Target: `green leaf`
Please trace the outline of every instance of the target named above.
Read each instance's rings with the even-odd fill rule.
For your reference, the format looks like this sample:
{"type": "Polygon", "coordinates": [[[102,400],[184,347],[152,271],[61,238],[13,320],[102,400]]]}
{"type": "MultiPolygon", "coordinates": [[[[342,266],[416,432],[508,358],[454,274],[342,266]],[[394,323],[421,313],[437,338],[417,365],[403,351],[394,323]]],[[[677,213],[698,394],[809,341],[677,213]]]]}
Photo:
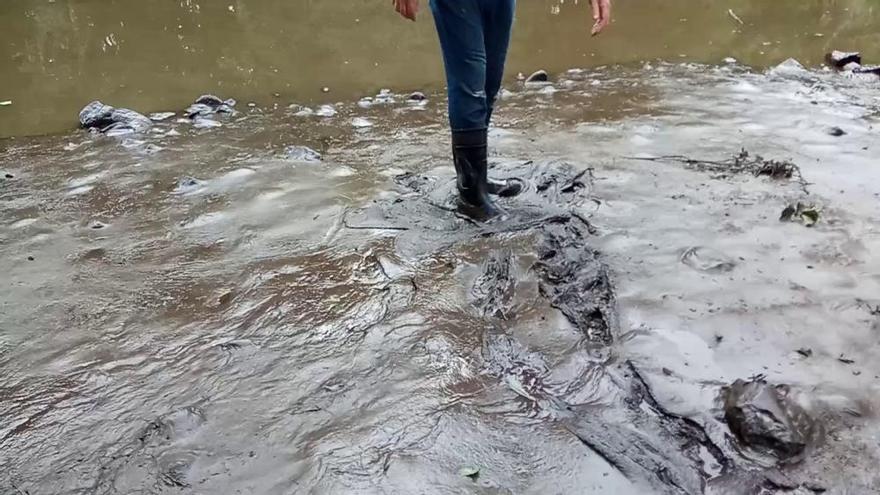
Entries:
{"type": "Polygon", "coordinates": [[[814,226],[818,222],[819,218],[819,212],[814,209],[808,209],[800,212],[804,225],[808,227],[814,226]]]}
{"type": "Polygon", "coordinates": [[[13,101],[11,100],[7,100],[5,101],[0,101],[0,106],[8,106],[12,105],[13,101]]]}
{"type": "Polygon", "coordinates": [[[459,469],[459,473],[461,476],[471,478],[472,480],[476,480],[480,473],[480,469],[476,467],[470,466],[466,466],[459,469]]]}

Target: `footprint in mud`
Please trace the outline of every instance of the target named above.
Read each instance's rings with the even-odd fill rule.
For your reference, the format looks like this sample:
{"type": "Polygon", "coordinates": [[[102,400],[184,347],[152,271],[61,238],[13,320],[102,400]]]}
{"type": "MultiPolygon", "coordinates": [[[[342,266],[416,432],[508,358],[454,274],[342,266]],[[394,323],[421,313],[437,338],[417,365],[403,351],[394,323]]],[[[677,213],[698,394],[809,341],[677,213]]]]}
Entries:
{"type": "Polygon", "coordinates": [[[396,193],[380,200],[369,206],[353,212],[344,219],[346,229],[395,232],[395,248],[404,257],[420,258],[444,250],[462,241],[528,231],[549,223],[567,222],[582,205],[589,201],[588,170],[579,171],[569,164],[552,161],[537,163],[529,162],[501,164],[493,169],[492,176],[520,178],[526,185],[525,189],[515,198],[496,198],[497,203],[507,212],[503,219],[483,224],[476,224],[456,213],[456,196],[454,177],[435,177],[406,173],[395,177],[396,193]]]}
{"type": "Polygon", "coordinates": [[[101,474],[94,487],[94,493],[128,493],[139,492],[148,484],[182,488],[190,486],[188,479],[190,467],[197,458],[195,453],[180,447],[191,437],[197,434],[208,420],[204,410],[197,406],[189,406],[165,414],[148,423],[130,443],[114,452],[108,452],[105,457],[110,460],[102,466],[101,474]]]}
{"type": "Polygon", "coordinates": [[[721,252],[707,247],[695,246],[685,250],[679,259],[682,263],[696,270],[711,273],[720,273],[732,271],[736,266],[736,262],[729,258],[721,252]]]}
{"type": "MultiPolygon", "coordinates": [[[[629,363],[616,363],[609,358],[580,368],[580,372],[560,371],[540,353],[532,351],[503,331],[506,320],[504,301],[511,300],[517,282],[508,268],[513,265],[511,250],[500,250],[490,254],[472,288],[472,302],[480,315],[491,320],[495,329],[484,334],[481,354],[487,374],[496,377],[518,396],[530,403],[529,417],[557,423],[628,479],[651,489],[653,493],[684,495],[702,493],[711,474],[704,467],[708,458],[713,465],[728,466],[729,460],[698,423],[666,412],[653,397],[646,383],[629,363]]],[[[537,271],[540,276],[540,291],[581,333],[588,346],[609,349],[617,333],[616,303],[607,269],[587,243],[588,228],[581,220],[572,219],[565,223],[545,225],[534,230],[541,236],[537,271]]]]}

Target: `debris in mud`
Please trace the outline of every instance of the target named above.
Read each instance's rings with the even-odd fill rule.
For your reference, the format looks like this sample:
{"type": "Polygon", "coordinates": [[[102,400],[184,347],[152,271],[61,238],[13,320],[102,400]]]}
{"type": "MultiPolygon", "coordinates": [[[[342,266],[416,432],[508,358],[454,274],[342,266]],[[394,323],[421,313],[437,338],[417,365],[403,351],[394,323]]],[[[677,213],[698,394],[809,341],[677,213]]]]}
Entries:
{"type": "Polygon", "coordinates": [[[155,112],[157,113],[152,113],[148,116],[151,121],[157,122],[164,121],[170,118],[175,116],[177,114],[174,112],[155,112]]]}
{"type": "Polygon", "coordinates": [[[787,387],[768,384],[763,377],[756,377],[748,381],[738,380],[722,391],[724,414],[729,427],[743,446],[762,454],[769,455],[782,462],[795,462],[801,459],[809,447],[816,442],[820,433],[820,428],[813,418],[791,398],[787,387]]]}
{"type": "Polygon", "coordinates": [[[855,360],[847,358],[842,354],[838,357],[838,361],[844,364],[854,364],[855,360]]]}
{"type": "Polygon", "coordinates": [[[179,193],[184,193],[193,191],[203,186],[204,185],[204,181],[191,177],[182,177],[178,182],[175,188],[174,192],[179,193]]]}
{"type": "Polygon", "coordinates": [[[589,247],[586,237],[589,229],[578,219],[574,219],[562,224],[549,224],[542,227],[544,238],[538,249],[539,260],[536,267],[543,278],[539,286],[541,294],[549,300],[552,306],[560,310],[577,328],[583,332],[591,344],[610,345],[617,330],[615,296],[606,265],[598,260],[598,253],[589,247]]]}
{"type": "Polygon", "coordinates": [[[297,162],[318,162],[322,160],[321,154],[311,148],[304,146],[287,146],[284,151],[284,157],[289,160],[297,162]]]}
{"type": "Polygon", "coordinates": [[[799,202],[795,205],[789,205],[783,210],[780,216],[780,221],[785,222],[798,222],[802,223],[807,227],[812,227],[818,223],[820,216],[820,209],[814,205],[809,205],[799,202]]]}
{"type": "Polygon", "coordinates": [[[695,246],[684,251],[680,258],[682,263],[696,270],[700,271],[718,273],[732,271],[736,266],[736,262],[730,259],[720,252],[709,248],[695,246]]]}
{"type": "Polygon", "coordinates": [[[813,353],[812,349],[806,348],[801,348],[796,350],[797,353],[806,358],[811,357],[813,353]]]}
{"type": "Polygon", "coordinates": [[[836,137],[840,137],[847,134],[844,130],[839,127],[835,126],[828,129],[828,131],[829,135],[836,137]]]}
{"type": "Polygon", "coordinates": [[[475,306],[482,309],[483,316],[507,319],[509,315],[510,306],[513,295],[513,289],[514,281],[511,275],[512,269],[512,253],[507,250],[501,251],[492,251],[485,263],[481,274],[472,285],[471,294],[475,306]]]}
{"type": "Polygon", "coordinates": [[[84,129],[91,129],[109,135],[120,135],[145,131],[152,127],[152,121],[144,115],[129,109],[118,109],[98,101],[93,101],[84,107],[79,114],[80,127],[84,129]]]}
{"type": "Polygon", "coordinates": [[[826,54],[826,61],[829,66],[839,69],[842,69],[849,64],[853,63],[861,65],[862,59],[859,52],[844,52],[836,50],[826,54]]]}
{"type": "Polygon", "coordinates": [[[549,75],[545,70],[541,69],[536,71],[530,75],[525,79],[525,84],[534,83],[545,83],[549,82],[549,75]]]}
{"type": "Polygon", "coordinates": [[[766,159],[759,155],[753,155],[743,148],[740,152],[729,159],[720,161],[693,158],[682,155],[669,155],[650,157],[628,156],[623,158],[638,160],[660,162],[668,161],[681,163],[696,170],[724,174],[750,174],[756,176],[764,176],[778,180],[795,178],[801,186],[802,190],[806,191],[806,182],[798,166],[791,161],[766,159]]]}
{"type": "Polygon", "coordinates": [[[469,478],[474,481],[479,477],[480,473],[480,468],[470,466],[466,466],[459,469],[459,473],[461,476],[469,478]]]}
{"type": "Polygon", "coordinates": [[[200,118],[209,117],[216,114],[235,114],[234,106],[236,105],[236,100],[232,99],[223,100],[214,95],[202,95],[190,106],[185,111],[186,116],[193,120],[200,118]]]}
{"type": "Polygon", "coordinates": [[[410,101],[418,102],[425,101],[427,98],[425,94],[417,91],[410,94],[407,99],[410,101]]]}
{"type": "Polygon", "coordinates": [[[10,173],[5,173],[4,176],[7,179],[13,179],[14,177],[14,175],[10,173]]]}

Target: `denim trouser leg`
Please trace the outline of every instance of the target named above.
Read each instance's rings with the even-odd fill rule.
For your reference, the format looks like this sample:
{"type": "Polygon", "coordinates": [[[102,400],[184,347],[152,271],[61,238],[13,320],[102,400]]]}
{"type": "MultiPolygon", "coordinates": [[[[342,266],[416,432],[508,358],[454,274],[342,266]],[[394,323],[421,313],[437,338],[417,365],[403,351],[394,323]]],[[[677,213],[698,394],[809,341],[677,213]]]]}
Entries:
{"type": "Polygon", "coordinates": [[[494,4],[493,8],[484,10],[484,35],[486,50],[487,65],[486,72],[486,83],[487,113],[485,122],[488,127],[498,93],[501,87],[506,59],[508,50],[515,9],[515,0],[484,0],[484,2],[494,4]]]}
{"type": "Polygon", "coordinates": [[[515,0],[431,0],[431,6],[443,54],[447,80],[450,124],[453,132],[480,130],[487,128],[495,98],[500,88],[509,41],[515,7],[515,0]]]}

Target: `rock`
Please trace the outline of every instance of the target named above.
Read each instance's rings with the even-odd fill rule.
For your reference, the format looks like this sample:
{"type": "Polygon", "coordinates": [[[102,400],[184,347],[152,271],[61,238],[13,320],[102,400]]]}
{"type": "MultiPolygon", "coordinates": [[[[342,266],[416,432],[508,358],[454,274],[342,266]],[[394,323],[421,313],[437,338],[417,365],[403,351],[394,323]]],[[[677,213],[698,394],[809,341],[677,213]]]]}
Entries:
{"type": "Polygon", "coordinates": [[[799,62],[793,58],[789,58],[770,70],[769,73],[774,76],[789,78],[804,78],[810,75],[808,70],[799,62]]]}
{"type": "Polygon", "coordinates": [[[10,173],[7,173],[3,176],[7,179],[13,179],[14,177],[14,175],[10,173]]]}
{"type": "Polygon", "coordinates": [[[373,126],[372,122],[365,118],[359,117],[357,117],[352,120],[352,123],[353,127],[358,128],[365,128],[373,126]]]}
{"type": "Polygon", "coordinates": [[[828,129],[828,134],[835,137],[839,137],[847,134],[844,130],[839,127],[834,126],[828,129]]]}
{"type": "Polygon", "coordinates": [[[314,114],[318,116],[327,118],[335,116],[337,113],[336,109],[331,105],[322,105],[314,114]]]}
{"type": "Polygon", "coordinates": [[[84,107],[79,114],[79,120],[81,128],[103,128],[113,123],[112,118],[112,112],[115,110],[113,106],[106,105],[99,101],[93,101],[84,107]]]}
{"type": "Polygon", "coordinates": [[[872,74],[880,76],[880,66],[862,66],[852,71],[859,74],[872,74]]]}
{"type": "Polygon", "coordinates": [[[180,193],[186,193],[194,191],[199,189],[204,186],[204,181],[200,180],[196,178],[187,176],[179,179],[177,184],[173,192],[180,193]]]}
{"type": "Polygon", "coordinates": [[[193,127],[200,129],[206,129],[220,127],[222,126],[222,123],[217,121],[210,118],[198,116],[193,121],[193,127]]]}
{"type": "Polygon", "coordinates": [[[322,160],[321,154],[311,148],[304,146],[287,146],[284,151],[284,156],[289,160],[300,162],[317,162],[322,160]]]}
{"type": "Polygon", "coordinates": [[[855,62],[851,62],[849,63],[844,65],[841,69],[841,70],[851,72],[855,72],[861,69],[861,65],[855,62]]]}
{"type": "Polygon", "coordinates": [[[844,68],[848,64],[852,63],[861,64],[861,56],[859,52],[851,52],[833,51],[826,55],[826,62],[829,66],[840,69],[844,68]]]}
{"type": "Polygon", "coordinates": [[[549,77],[548,73],[544,70],[539,70],[529,75],[525,80],[526,83],[541,83],[549,81],[549,77]]]}
{"type": "Polygon", "coordinates": [[[764,454],[768,454],[781,461],[794,461],[802,457],[809,446],[815,443],[820,433],[820,427],[812,417],[791,398],[787,387],[768,384],[763,378],[758,377],[749,381],[738,380],[723,390],[724,414],[728,425],[742,445],[764,454]]]}
{"type": "Polygon", "coordinates": [[[419,102],[427,100],[427,98],[425,94],[421,92],[416,91],[416,92],[411,93],[407,99],[409,100],[407,101],[419,102]]]}
{"type": "Polygon", "coordinates": [[[186,116],[191,119],[195,119],[198,117],[204,117],[220,113],[225,114],[231,114],[235,113],[234,107],[237,102],[233,99],[222,100],[218,97],[213,95],[202,95],[191,105],[185,110],[186,116]]]}
{"type": "Polygon", "coordinates": [[[119,135],[148,130],[152,125],[152,121],[144,115],[132,110],[115,108],[95,100],[82,109],[79,115],[80,127],[86,129],[94,129],[99,132],[111,135],[119,135]]]}
{"type": "Polygon", "coordinates": [[[174,112],[156,112],[158,113],[153,113],[149,115],[149,119],[155,122],[163,121],[172,118],[177,114],[174,112]]]}

